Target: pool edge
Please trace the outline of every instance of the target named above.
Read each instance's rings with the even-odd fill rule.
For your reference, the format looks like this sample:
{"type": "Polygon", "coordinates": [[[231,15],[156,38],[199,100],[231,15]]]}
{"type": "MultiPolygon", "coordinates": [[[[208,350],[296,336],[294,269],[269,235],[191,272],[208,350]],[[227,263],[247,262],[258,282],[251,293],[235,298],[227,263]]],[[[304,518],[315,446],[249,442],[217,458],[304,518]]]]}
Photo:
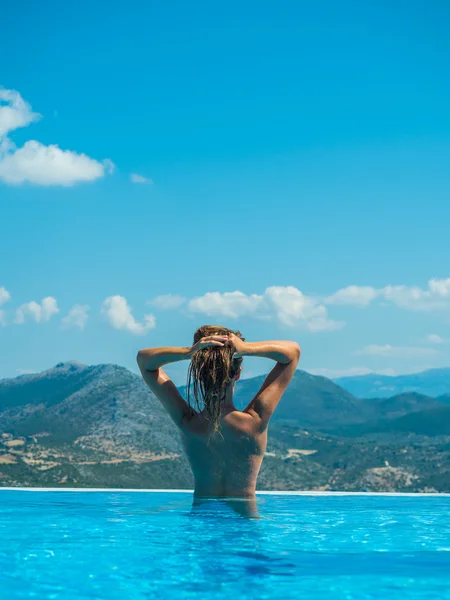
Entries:
{"type": "MultiPolygon", "coordinates": [[[[413,497],[450,497],[450,493],[437,493],[425,492],[427,493],[399,492],[358,492],[336,491],[278,491],[258,490],[255,494],[260,495],[324,496],[390,496],[413,497]]],[[[0,487],[0,491],[52,492],[74,492],[107,493],[180,493],[193,494],[193,490],[179,489],[144,489],[122,488],[63,488],[59,487],[55,488],[29,487],[0,487]]]]}

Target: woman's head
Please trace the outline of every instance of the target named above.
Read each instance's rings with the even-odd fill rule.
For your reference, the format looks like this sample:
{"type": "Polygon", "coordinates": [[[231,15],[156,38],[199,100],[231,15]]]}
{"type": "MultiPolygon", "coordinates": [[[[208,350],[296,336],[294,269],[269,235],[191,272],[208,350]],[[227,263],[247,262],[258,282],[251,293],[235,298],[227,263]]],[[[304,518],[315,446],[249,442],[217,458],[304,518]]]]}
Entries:
{"type": "MultiPolygon", "coordinates": [[[[211,346],[195,352],[192,356],[188,373],[187,390],[189,404],[191,395],[191,385],[197,410],[200,406],[202,401],[206,411],[213,424],[214,433],[219,430],[220,407],[229,385],[234,383],[239,377],[243,359],[234,357],[234,348],[230,343],[223,346],[211,346]]],[[[219,326],[206,325],[198,328],[194,335],[194,344],[203,338],[213,335],[222,335],[233,334],[244,339],[239,331],[234,331],[225,327],[219,326]]]]}

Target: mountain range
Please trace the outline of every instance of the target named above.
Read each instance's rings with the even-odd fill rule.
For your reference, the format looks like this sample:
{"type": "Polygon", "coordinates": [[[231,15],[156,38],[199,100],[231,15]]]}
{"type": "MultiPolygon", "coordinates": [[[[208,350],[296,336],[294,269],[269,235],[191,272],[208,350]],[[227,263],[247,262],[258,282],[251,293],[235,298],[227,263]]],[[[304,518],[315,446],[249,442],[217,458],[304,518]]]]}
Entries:
{"type": "Polygon", "coordinates": [[[450,368],[440,368],[438,369],[431,369],[416,373],[403,375],[389,376],[390,375],[371,374],[339,378],[334,380],[336,384],[342,387],[359,398],[376,398],[393,396],[398,394],[414,392],[433,397],[441,396],[446,394],[450,394],[450,368]]]}
{"type": "MultiPolygon", "coordinates": [[[[156,398],[144,384],[141,377],[120,366],[109,364],[89,366],[73,361],[59,364],[44,372],[0,380],[0,486],[72,486],[93,487],[192,488],[192,475],[182,452],[178,432],[156,398]]],[[[450,491],[450,394],[445,393],[436,397],[416,392],[403,392],[390,397],[360,398],[329,379],[298,370],[277,409],[269,427],[269,445],[258,483],[259,489],[289,490],[300,489],[366,491],[450,491]]],[[[242,407],[254,396],[265,378],[261,376],[238,381],[235,397],[237,406],[242,407]]]]}

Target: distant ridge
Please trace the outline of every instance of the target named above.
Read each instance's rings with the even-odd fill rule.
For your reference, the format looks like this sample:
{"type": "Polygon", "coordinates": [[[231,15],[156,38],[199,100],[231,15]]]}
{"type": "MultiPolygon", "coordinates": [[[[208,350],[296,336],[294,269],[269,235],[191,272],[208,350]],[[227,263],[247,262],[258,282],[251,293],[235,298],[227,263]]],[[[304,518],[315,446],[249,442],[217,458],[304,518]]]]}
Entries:
{"type": "Polygon", "coordinates": [[[416,392],[427,396],[436,397],[450,393],[450,368],[436,368],[415,373],[395,376],[376,374],[371,374],[338,378],[333,381],[358,398],[384,397],[388,397],[404,393],[416,392]]]}
{"type": "Polygon", "coordinates": [[[75,360],[68,360],[70,361],[61,362],[56,364],[54,368],[69,368],[73,367],[80,368],[84,368],[88,366],[88,365],[79,361],[75,360]]]}
{"type": "Polygon", "coordinates": [[[11,382],[18,381],[22,382],[25,380],[30,379],[30,380],[47,376],[52,376],[56,372],[60,374],[65,371],[75,371],[81,369],[85,369],[89,366],[77,360],[68,360],[70,361],[59,362],[55,366],[50,368],[43,371],[39,371],[28,373],[23,373],[15,377],[0,378],[0,382],[11,382]]]}

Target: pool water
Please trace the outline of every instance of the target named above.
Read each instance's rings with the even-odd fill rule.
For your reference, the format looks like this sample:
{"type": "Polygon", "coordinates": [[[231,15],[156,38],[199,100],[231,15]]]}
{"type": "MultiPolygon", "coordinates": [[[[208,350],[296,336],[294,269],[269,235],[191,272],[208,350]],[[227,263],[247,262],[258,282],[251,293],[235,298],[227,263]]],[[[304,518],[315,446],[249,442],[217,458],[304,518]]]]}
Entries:
{"type": "Polygon", "coordinates": [[[163,600],[212,598],[253,599],[329,598],[344,599],[450,599],[450,498],[441,496],[406,497],[382,496],[258,495],[257,515],[237,504],[212,501],[193,507],[191,494],[180,492],[42,492],[0,490],[0,598],[4,600],[28,598],[76,600],[99,599],[137,600],[154,598],[163,600]]]}

